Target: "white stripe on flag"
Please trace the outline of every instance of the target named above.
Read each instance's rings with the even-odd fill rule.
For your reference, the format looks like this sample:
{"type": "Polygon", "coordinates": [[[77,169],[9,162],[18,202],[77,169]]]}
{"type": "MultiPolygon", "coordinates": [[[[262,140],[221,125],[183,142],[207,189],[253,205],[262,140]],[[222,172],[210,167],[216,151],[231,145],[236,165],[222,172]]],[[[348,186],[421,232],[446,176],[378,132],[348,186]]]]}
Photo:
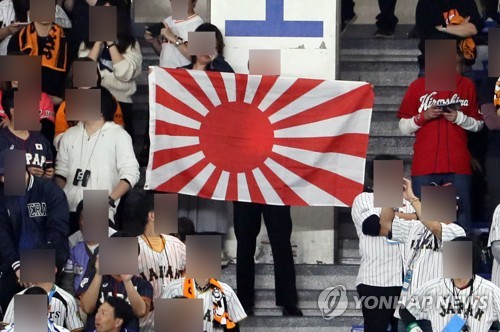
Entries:
{"type": "Polygon", "coordinates": [[[238,199],[238,201],[250,202],[252,200],[251,199],[248,187],[246,176],[244,173],[238,173],[237,176],[238,199]]]}
{"type": "Polygon", "coordinates": [[[295,138],[318,137],[333,137],[345,134],[368,134],[371,120],[371,109],[363,109],[352,113],[316,122],[278,130],[274,132],[275,138],[295,138]]]}
{"type": "Polygon", "coordinates": [[[368,84],[363,82],[348,82],[328,81],[324,81],[315,88],[304,94],[302,96],[269,117],[270,123],[275,123],[282,120],[322,104],[359,87],[368,84]]]}
{"type": "Polygon", "coordinates": [[[156,113],[156,119],[169,123],[177,125],[194,129],[198,129],[201,127],[201,123],[174,111],[171,109],[164,106],[160,104],[157,104],[156,113]]]}
{"type": "Polygon", "coordinates": [[[225,88],[229,102],[235,102],[236,100],[236,85],[235,74],[231,73],[221,73],[224,82],[225,88]]]}
{"type": "Polygon", "coordinates": [[[151,172],[150,182],[149,187],[153,189],[161,185],[180,173],[196,164],[201,160],[205,158],[205,156],[202,151],[198,152],[180,159],[178,159],[169,163],[165,164],[151,172]]]}
{"type": "Polygon", "coordinates": [[[270,158],[265,161],[265,165],[269,167],[273,173],[277,176],[293,191],[304,201],[310,206],[333,205],[345,205],[333,196],[309,182],[303,179],[290,171],[285,167],[276,162],[270,158]]]}
{"type": "Polygon", "coordinates": [[[263,196],[265,200],[268,204],[282,205],[284,203],[283,202],[272,186],[259,168],[255,168],[252,172],[258,185],[263,196]]]}
{"type": "Polygon", "coordinates": [[[220,199],[225,200],[229,181],[229,172],[225,171],[222,171],[221,175],[218,182],[213,194],[212,198],[215,199],[220,199]]]}
{"type": "Polygon", "coordinates": [[[364,180],[363,171],[365,164],[365,159],[358,157],[340,153],[323,153],[300,149],[277,145],[273,145],[273,152],[289,158],[312,167],[319,168],[339,175],[359,183],[363,184],[364,180]]]}
{"type": "Polygon", "coordinates": [[[156,76],[154,77],[155,81],[159,86],[195,111],[204,116],[209,113],[204,105],[199,101],[180,83],[170,75],[167,71],[161,69],[156,72],[156,76]]]}
{"type": "Polygon", "coordinates": [[[206,183],[209,178],[215,170],[217,168],[212,164],[210,163],[195,177],[183,188],[180,191],[180,193],[184,193],[192,195],[193,194],[197,195],[201,189],[206,183]]]}
{"type": "Polygon", "coordinates": [[[221,103],[220,99],[213,85],[206,72],[204,71],[192,70],[188,70],[189,73],[202,89],[202,90],[212,103],[215,106],[219,106],[221,103]]]}
{"type": "Polygon", "coordinates": [[[260,84],[262,77],[262,76],[253,75],[249,75],[247,84],[245,94],[244,102],[250,104],[251,104],[255,96],[257,90],[260,84]]]}
{"type": "Polygon", "coordinates": [[[199,144],[199,137],[181,136],[160,135],[156,135],[154,139],[155,141],[155,150],[157,151],[167,149],[179,148],[184,147],[191,146],[199,144]]]}
{"type": "Polygon", "coordinates": [[[279,78],[275,83],[271,89],[263,99],[258,107],[261,111],[265,112],[269,106],[270,106],[287,90],[298,80],[294,78],[279,78]]]}

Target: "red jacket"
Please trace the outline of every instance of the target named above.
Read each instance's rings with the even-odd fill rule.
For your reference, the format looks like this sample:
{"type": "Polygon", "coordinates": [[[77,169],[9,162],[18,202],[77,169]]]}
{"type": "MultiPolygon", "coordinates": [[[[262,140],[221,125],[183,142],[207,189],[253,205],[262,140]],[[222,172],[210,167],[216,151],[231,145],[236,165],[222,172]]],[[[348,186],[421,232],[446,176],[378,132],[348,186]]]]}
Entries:
{"type": "MultiPolygon", "coordinates": [[[[412,176],[446,173],[465,174],[472,174],[470,165],[471,157],[467,145],[467,135],[466,130],[442,117],[426,122],[415,134],[415,139],[412,169],[412,176]]],[[[477,101],[475,86],[472,80],[457,74],[457,91],[426,91],[424,76],[411,83],[404,97],[400,108],[397,114],[398,118],[411,118],[435,105],[461,102],[461,112],[478,120],[482,120],[477,101]]]]}

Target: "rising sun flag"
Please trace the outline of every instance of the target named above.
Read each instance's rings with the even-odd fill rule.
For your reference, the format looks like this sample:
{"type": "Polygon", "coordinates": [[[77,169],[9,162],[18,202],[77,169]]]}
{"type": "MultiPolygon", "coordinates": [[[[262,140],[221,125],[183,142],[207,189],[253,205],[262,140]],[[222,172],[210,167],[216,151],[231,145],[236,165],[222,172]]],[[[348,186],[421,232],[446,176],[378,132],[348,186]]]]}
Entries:
{"type": "Polygon", "coordinates": [[[150,158],[146,173],[145,189],[163,192],[179,193],[218,200],[250,202],[277,205],[306,206],[350,206],[356,196],[362,191],[371,117],[374,100],[373,87],[365,82],[334,81],[198,71],[152,67],[149,77],[150,127],[150,158]]]}

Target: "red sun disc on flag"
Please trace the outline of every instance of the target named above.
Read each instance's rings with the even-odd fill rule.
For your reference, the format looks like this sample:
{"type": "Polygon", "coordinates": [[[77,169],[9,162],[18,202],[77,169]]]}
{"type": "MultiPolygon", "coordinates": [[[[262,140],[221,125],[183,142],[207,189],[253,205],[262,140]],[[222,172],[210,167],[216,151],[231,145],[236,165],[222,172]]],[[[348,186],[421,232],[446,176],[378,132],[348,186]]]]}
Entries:
{"type": "Polygon", "coordinates": [[[174,193],[179,193],[212,199],[278,205],[349,206],[363,189],[364,171],[374,97],[371,85],[363,82],[331,81],[172,69],[153,67],[150,77],[150,135],[151,139],[150,158],[146,174],[145,189],[174,193]]]}
{"type": "Polygon", "coordinates": [[[220,105],[209,112],[201,124],[199,136],[201,149],[204,153],[207,159],[217,167],[229,172],[243,172],[250,171],[261,165],[271,154],[274,141],[274,134],[273,129],[268,117],[261,111],[252,105],[240,102],[233,102],[220,105]]]}

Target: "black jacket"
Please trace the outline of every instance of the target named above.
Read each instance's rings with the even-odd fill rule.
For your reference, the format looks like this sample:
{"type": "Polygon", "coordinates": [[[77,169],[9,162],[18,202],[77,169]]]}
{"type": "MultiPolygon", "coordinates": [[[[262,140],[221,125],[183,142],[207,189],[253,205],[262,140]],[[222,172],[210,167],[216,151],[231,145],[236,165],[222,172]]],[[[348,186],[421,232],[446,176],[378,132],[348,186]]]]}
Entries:
{"type": "Polygon", "coordinates": [[[3,184],[0,190],[0,252],[3,269],[10,267],[16,270],[20,267],[20,251],[27,249],[55,249],[56,255],[56,264],[60,272],[69,255],[69,246],[68,242],[69,230],[69,209],[66,195],[54,182],[30,175],[25,196],[4,196],[3,184]]]}
{"type": "MultiPolygon", "coordinates": [[[[452,39],[461,40],[461,38],[457,36],[437,30],[436,26],[444,25],[445,21],[443,13],[453,9],[456,9],[463,18],[470,16],[470,20],[469,22],[475,25],[478,33],[484,28],[484,22],[480,15],[476,4],[474,0],[420,0],[417,5],[416,12],[416,25],[420,39],[419,48],[424,56],[425,52],[425,40],[436,39],[452,39]]],[[[422,55],[419,59],[419,62],[422,66],[424,62],[424,58],[422,55]]]]}
{"type": "MultiPolygon", "coordinates": [[[[224,72],[234,73],[234,70],[224,58],[223,56],[219,55],[212,62],[207,65],[206,69],[207,71],[224,72]]],[[[192,70],[194,65],[194,63],[192,63],[188,65],[180,68],[188,69],[192,70]]]]}

